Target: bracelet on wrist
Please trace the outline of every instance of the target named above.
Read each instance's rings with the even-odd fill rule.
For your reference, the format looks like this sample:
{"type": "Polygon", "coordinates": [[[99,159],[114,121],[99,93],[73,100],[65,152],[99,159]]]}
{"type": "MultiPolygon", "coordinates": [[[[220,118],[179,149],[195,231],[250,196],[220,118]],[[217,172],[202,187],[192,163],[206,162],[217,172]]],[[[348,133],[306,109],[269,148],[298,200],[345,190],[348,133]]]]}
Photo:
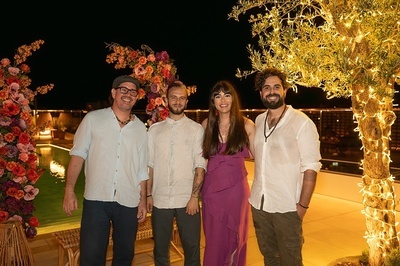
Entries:
{"type": "Polygon", "coordinates": [[[148,197],[152,197],[152,194],[146,196],[148,199],[148,197]]]}
{"type": "Polygon", "coordinates": [[[308,209],[310,207],[308,206],[303,206],[302,204],[298,203],[299,206],[305,209],[308,209]]]}
{"type": "Polygon", "coordinates": [[[199,198],[199,196],[193,196],[193,195],[190,197],[195,198],[199,198]]]}

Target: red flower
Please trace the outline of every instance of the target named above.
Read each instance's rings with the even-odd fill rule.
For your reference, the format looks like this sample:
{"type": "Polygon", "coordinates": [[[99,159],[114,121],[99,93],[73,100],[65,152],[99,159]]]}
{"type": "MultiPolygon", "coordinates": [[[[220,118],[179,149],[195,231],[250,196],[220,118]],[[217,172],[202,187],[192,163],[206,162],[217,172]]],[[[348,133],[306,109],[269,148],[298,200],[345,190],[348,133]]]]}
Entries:
{"type": "Polygon", "coordinates": [[[26,175],[26,169],[20,164],[18,162],[12,170],[12,172],[15,176],[19,177],[22,177],[26,175]]]}
{"type": "Polygon", "coordinates": [[[39,224],[38,218],[32,216],[35,208],[33,200],[40,191],[32,186],[40,177],[45,170],[41,168],[37,169],[36,161],[37,157],[34,153],[35,144],[33,136],[37,132],[37,128],[32,124],[32,118],[30,105],[37,93],[44,94],[53,88],[53,84],[39,87],[34,91],[30,90],[31,80],[27,75],[30,71],[30,67],[24,63],[27,58],[44,43],[41,39],[29,45],[24,45],[18,48],[14,58],[14,65],[12,65],[10,60],[6,58],[0,59],[0,115],[1,119],[0,136],[0,221],[16,219],[22,223],[27,237],[32,239],[37,233],[36,228],[39,224]]]}
{"type": "Polygon", "coordinates": [[[7,220],[9,217],[9,213],[5,211],[0,210],[0,222],[7,220]]]}
{"type": "Polygon", "coordinates": [[[29,181],[31,181],[32,184],[35,184],[39,178],[40,176],[38,172],[33,169],[29,169],[27,173],[27,177],[29,181]]]}
{"type": "Polygon", "coordinates": [[[15,103],[10,100],[7,100],[3,102],[3,107],[9,114],[10,115],[18,115],[20,111],[20,107],[15,103]]]}
{"type": "Polygon", "coordinates": [[[25,144],[29,144],[30,142],[31,136],[28,134],[24,132],[21,132],[23,133],[19,134],[19,138],[18,139],[20,143],[25,144]]]}
{"type": "Polygon", "coordinates": [[[28,224],[32,227],[38,227],[40,225],[39,221],[37,217],[31,217],[29,220],[28,224]]]}
{"type": "Polygon", "coordinates": [[[13,83],[15,83],[19,84],[19,79],[16,77],[10,76],[12,77],[9,77],[6,81],[7,84],[10,85],[13,83]]]}
{"type": "Polygon", "coordinates": [[[11,128],[11,132],[15,135],[17,136],[21,134],[22,131],[20,127],[14,126],[11,128]]]}

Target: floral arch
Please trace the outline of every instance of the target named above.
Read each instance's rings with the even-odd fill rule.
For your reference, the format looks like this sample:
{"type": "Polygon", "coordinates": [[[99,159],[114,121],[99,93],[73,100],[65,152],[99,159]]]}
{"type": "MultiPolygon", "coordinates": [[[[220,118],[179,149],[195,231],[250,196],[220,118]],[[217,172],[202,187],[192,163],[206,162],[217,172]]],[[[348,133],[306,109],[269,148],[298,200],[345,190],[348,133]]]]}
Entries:
{"type": "MultiPolygon", "coordinates": [[[[106,62],[110,64],[114,64],[115,69],[132,68],[132,74],[130,75],[140,80],[141,86],[139,89],[138,99],[147,98],[146,112],[149,116],[147,122],[148,126],[156,122],[164,120],[168,115],[168,108],[165,101],[165,96],[168,85],[177,79],[177,69],[174,64],[174,60],[170,58],[168,53],[166,51],[154,52],[148,45],[142,45],[140,49],[134,49],[128,46],[126,47],[120,45],[116,43],[107,44],[107,46],[112,52],[106,56],[106,62]]],[[[187,86],[188,96],[196,92],[196,86],[187,86]]]]}

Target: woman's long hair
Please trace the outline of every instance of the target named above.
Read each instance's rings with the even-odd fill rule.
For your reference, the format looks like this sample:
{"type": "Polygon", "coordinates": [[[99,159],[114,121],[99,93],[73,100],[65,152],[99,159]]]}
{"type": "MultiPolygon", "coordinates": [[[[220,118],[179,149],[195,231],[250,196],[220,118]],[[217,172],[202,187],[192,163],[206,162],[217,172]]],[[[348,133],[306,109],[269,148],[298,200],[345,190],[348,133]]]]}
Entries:
{"type": "Polygon", "coordinates": [[[209,106],[208,121],[205,130],[203,142],[203,154],[204,158],[208,159],[212,156],[218,153],[221,146],[219,139],[220,134],[219,129],[219,120],[218,111],[216,108],[214,100],[216,95],[220,93],[221,91],[226,94],[230,94],[232,98],[232,102],[230,112],[230,124],[226,148],[223,154],[227,155],[231,155],[235,154],[249,146],[249,140],[245,128],[245,120],[241,112],[241,104],[237,93],[232,83],[226,80],[221,80],[216,83],[210,91],[209,100],[209,106]]]}

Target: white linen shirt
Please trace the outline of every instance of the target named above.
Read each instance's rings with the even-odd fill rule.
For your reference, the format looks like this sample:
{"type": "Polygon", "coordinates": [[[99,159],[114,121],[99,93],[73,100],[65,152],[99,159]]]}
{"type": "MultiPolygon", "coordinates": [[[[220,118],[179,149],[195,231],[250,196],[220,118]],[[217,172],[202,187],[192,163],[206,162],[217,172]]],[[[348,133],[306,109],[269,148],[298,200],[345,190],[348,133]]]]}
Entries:
{"type": "Polygon", "coordinates": [[[268,111],[258,115],[255,122],[256,130],[254,143],[255,149],[255,164],[254,179],[249,200],[250,204],[255,208],[259,210],[263,204],[262,210],[272,213],[282,213],[296,211],[296,204],[299,200],[303,183],[303,172],[309,169],[318,173],[321,167],[320,143],[317,129],[314,123],[307,115],[300,111],[289,106],[285,114],[279,122],[270,136],[265,140],[265,135],[267,136],[274,128],[269,129],[265,120],[268,111]],[[264,203],[261,202],[264,195],[264,203]],[[264,136],[264,126],[266,127],[264,136]]]}
{"type": "Polygon", "coordinates": [[[137,207],[140,199],[140,182],[148,179],[147,156],[148,156],[147,147],[147,133],[145,125],[138,117],[134,116],[134,120],[121,128],[111,108],[104,108],[87,113],[80,124],[74,136],[74,145],[69,154],[78,156],[86,160],[84,169],[85,177],[85,183],[84,198],[88,200],[115,202],[127,207],[137,207]]]}
{"type": "Polygon", "coordinates": [[[153,203],[155,207],[163,209],[182,208],[186,206],[190,198],[192,193],[195,170],[198,167],[206,169],[206,163],[202,153],[202,145],[204,130],[202,126],[198,123],[185,116],[184,116],[176,122],[168,117],[166,120],[153,124],[148,131],[148,143],[149,157],[148,166],[153,168],[153,182],[152,191],[153,203]]]}

